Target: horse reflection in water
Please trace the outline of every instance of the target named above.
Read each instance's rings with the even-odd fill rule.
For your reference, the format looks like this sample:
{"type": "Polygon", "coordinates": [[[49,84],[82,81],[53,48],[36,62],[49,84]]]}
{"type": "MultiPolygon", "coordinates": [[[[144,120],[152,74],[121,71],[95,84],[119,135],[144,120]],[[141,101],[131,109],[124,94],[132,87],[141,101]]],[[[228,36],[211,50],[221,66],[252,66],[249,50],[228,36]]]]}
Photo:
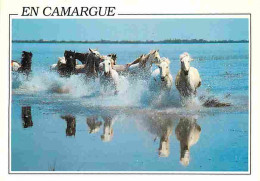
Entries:
{"type": "Polygon", "coordinates": [[[158,153],[160,157],[168,157],[170,153],[170,135],[172,134],[173,128],[174,119],[169,116],[164,115],[160,115],[156,114],[158,115],[148,116],[144,119],[145,121],[145,128],[151,133],[157,137],[154,139],[154,142],[158,136],[160,140],[159,146],[158,153]]]}
{"type": "Polygon", "coordinates": [[[102,122],[100,121],[98,121],[98,116],[91,116],[86,119],[87,126],[88,124],[89,132],[90,134],[97,133],[99,131],[102,124],[102,122]]]}
{"type": "Polygon", "coordinates": [[[113,136],[113,129],[112,125],[113,125],[116,119],[116,117],[115,116],[107,115],[102,115],[101,117],[103,118],[104,122],[103,130],[103,134],[101,136],[101,140],[104,142],[110,142],[112,140],[113,136]]]}
{"type": "Polygon", "coordinates": [[[67,116],[61,116],[61,118],[65,120],[67,124],[66,132],[66,136],[75,136],[76,130],[76,120],[74,116],[70,115],[65,115],[67,116]]]}
{"type": "Polygon", "coordinates": [[[176,128],[175,133],[177,138],[180,142],[180,161],[182,165],[187,166],[189,165],[190,159],[190,147],[197,143],[200,137],[201,129],[201,128],[197,123],[197,119],[193,117],[182,117],[179,122],[176,128]]]}
{"type": "Polygon", "coordinates": [[[31,106],[23,106],[22,109],[22,114],[23,128],[28,128],[33,126],[33,123],[31,113],[31,106]]]}

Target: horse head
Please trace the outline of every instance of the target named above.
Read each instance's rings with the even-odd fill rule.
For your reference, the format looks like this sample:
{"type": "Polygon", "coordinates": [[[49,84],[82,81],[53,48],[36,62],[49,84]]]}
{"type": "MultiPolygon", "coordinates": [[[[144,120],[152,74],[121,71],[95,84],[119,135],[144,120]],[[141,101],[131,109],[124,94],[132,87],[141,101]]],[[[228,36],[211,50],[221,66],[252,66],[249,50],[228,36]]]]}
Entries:
{"type": "Polygon", "coordinates": [[[112,61],[111,57],[107,56],[102,57],[104,58],[102,63],[100,63],[101,65],[99,66],[103,66],[104,75],[107,76],[109,75],[112,68],[112,64],[113,60],[112,61]]]}
{"type": "Polygon", "coordinates": [[[22,54],[23,52],[22,57],[28,58],[32,58],[32,56],[33,56],[31,52],[29,52],[23,51],[22,54]]]}
{"type": "Polygon", "coordinates": [[[96,76],[99,70],[99,65],[101,61],[102,63],[102,59],[103,57],[97,50],[93,49],[90,49],[89,47],[89,52],[90,52],[88,56],[88,60],[87,64],[88,70],[89,71],[88,74],[93,75],[91,74],[96,74],[96,76]]]}
{"type": "Polygon", "coordinates": [[[171,61],[167,58],[164,57],[160,59],[159,63],[155,64],[159,67],[160,72],[160,76],[162,81],[166,80],[166,77],[169,76],[170,72],[169,66],[170,62],[171,61]]]}
{"type": "Polygon", "coordinates": [[[115,54],[109,54],[108,57],[112,57],[111,58],[113,61],[113,63],[111,64],[116,65],[117,64],[116,59],[117,61],[117,55],[115,54]]]}
{"type": "Polygon", "coordinates": [[[74,72],[74,70],[76,66],[75,51],[70,51],[72,50],[68,51],[67,50],[64,52],[64,56],[66,61],[66,65],[69,73],[71,73],[73,70],[74,72]]]}
{"type": "Polygon", "coordinates": [[[158,63],[160,61],[160,57],[159,50],[154,50],[150,51],[150,53],[148,55],[148,62],[150,62],[150,64],[154,63],[158,63]]]}
{"type": "Polygon", "coordinates": [[[23,51],[22,54],[22,58],[21,63],[22,71],[29,72],[31,71],[32,58],[33,54],[30,52],[23,51]]]}
{"type": "Polygon", "coordinates": [[[185,75],[189,75],[188,74],[190,67],[190,62],[193,61],[193,60],[187,52],[184,52],[184,53],[180,55],[181,69],[184,73],[185,75]]]}
{"type": "Polygon", "coordinates": [[[75,51],[73,51],[69,50],[71,51],[65,50],[64,55],[65,58],[68,59],[73,59],[74,58],[75,60],[75,51]]]}

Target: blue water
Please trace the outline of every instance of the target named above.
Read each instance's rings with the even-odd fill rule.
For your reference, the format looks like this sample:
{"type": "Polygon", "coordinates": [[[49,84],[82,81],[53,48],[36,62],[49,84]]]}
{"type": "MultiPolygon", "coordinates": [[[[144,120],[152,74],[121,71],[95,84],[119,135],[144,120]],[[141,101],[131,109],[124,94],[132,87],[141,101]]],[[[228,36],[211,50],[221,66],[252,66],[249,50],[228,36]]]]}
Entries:
{"type": "MultiPolygon", "coordinates": [[[[12,43],[12,60],[20,60],[22,50],[33,52],[32,75],[28,79],[16,73],[12,73],[11,138],[11,171],[48,171],[52,170],[59,171],[248,171],[248,157],[249,121],[248,117],[249,77],[249,63],[248,44],[111,44],[40,44],[12,43]],[[101,54],[117,53],[118,64],[124,64],[130,62],[153,49],[159,49],[160,57],[167,57],[171,60],[170,69],[174,78],[180,68],[179,55],[184,52],[188,52],[195,60],[190,64],[198,69],[202,80],[202,84],[198,91],[198,96],[215,97],[224,102],[230,102],[233,106],[224,108],[203,108],[199,100],[187,107],[181,107],[177,90],[173,87],[169,97],[156,97],[151,96],[146,82],[141,80],[131,81],[128,77],[120,76],[119,95],[107,94],[100,94],[99,81],[86,82],[83,75],[75,75],[68,78],[61,78],[54,72],[49,71],[50,65],[56,63],[59,57],[63,56],[64,50],[73,50],[81,52],[87,52],[88,48],[97,48],[101,54]],[[190,155],[189,164],[185,166],[180,162],[180,142],[177,138],[178,130],[182,122],[183,117],[194,124],[201,129],[198,139],[189,147],[190,155]],[[158,151],[160,143],[160,139],[167,128],[169,132],[169,157],[160,157],[158,151]],[[109,141],[105,142],[101,138],[106,117],[111,117],[112,121],[113,135],[109,141]],[[90,134],[86,119],[95,115],[102,124],[97,132],[90,134]],[[25,128],[21,117],[24,106],[30,106],[33,125],[25,128]],[[67,123],[61,116],[70,115],[75,117],[75,127],[73,136],[66,135],[67,123]],[[61,94],[56,91],[57,87],[69,89],[69,93],[61,94]]],[[[183,125],[182,133],[190,129],[189,125],[183,125]]],[[[196,135],[190,131],[191,137],[196,135]]]]}

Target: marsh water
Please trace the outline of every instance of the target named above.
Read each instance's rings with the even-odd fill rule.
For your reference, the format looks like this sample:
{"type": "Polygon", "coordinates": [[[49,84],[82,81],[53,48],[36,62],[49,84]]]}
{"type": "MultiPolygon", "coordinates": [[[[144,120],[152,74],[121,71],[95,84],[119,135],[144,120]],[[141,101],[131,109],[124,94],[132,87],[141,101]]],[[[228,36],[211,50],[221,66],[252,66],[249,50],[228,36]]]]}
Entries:
{"type": "Polygon", "coordinates": [[[179,171],[249,171],[249,156],[249,56],[248,51],[249,47],[248,43],[202,44],[67,44],[29,43],[12,43],[12,60],[20,60],[22,50],[33,52],[32,63],[32,74],[27,78],[16,73],[12,73],[11,128],[11,171],[179,171]],[[117,64],[124,64],[132,61],[142,54],[148,53],[151,49],[159,49],[160,57],[167,57],[171,60],[170,69],[174,79],[180,67],[179,55],[184,52],[188,52],[195,60],[190,64],[198,69],[203,83],[198,90],[198,97],[185,107],[180,104],[179,95],[174,85],[169,95],[151,94],[146,81],[132,78],[127,76],[120,76],[119,95],[107,92],[103,94],[100,90],[99,79],[87,81],[83,75],[74,75],[69,78],[60,77],[57,73],[49,71],[50,65],[56,63],[59,57],[63,56],[64,50],[74,50],[80,52],[87,52],[88,48],[97,48],[101,54],[117,53],[117,64]],[[231,102],[231,107],[215,108],[207,108],[202,106],[203,100],[213,97],[223,102],[231,102]],[[67,91],[61,93],[62,89],[67,91]]]}

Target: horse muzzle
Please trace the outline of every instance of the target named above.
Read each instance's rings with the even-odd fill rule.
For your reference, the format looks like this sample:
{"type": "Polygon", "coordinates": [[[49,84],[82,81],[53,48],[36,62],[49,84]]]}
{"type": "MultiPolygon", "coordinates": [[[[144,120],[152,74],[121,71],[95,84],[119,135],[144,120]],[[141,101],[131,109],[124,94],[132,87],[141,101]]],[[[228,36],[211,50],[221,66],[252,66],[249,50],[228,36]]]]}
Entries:
{"type": "Polygon", "coordinates": [[[161,81],[165,81],[165,77],[161,77],[161,81]]]}
{"type": "Polygon", "coordinates": [[[104,72],[104,75],[107,76],[109,75],[109,72],[104,72]]]}

